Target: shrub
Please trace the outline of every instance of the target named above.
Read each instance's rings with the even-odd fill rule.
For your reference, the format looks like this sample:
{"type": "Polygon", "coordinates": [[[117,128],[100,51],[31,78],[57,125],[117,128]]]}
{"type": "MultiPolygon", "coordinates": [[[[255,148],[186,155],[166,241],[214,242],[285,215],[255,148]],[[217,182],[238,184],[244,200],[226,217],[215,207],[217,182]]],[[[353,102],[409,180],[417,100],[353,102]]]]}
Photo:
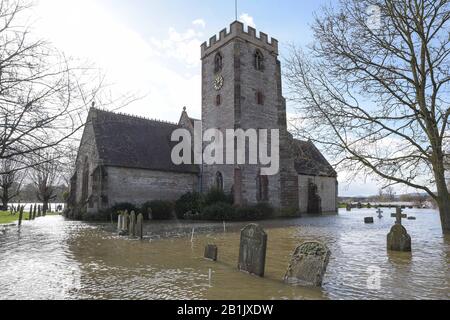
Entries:
{"type": "Polygon", "coordinates": [[[279,211],[279,216],[285,218],[290,218],[301,217],[301,215],[299,211],[299,209],[295,208],[284,208],[279,211]]]}
{"type": "Polygon", "coordinates": [[[229,195],[225,194],[225,192],[216,188],[212,188],[205,196],[205,201],[204,199],[205,206],[208,206],[219,203],[226,203],[232,205],[233,205],[233,199],[231,195],[229,195]]]}
{"type": "Polygon", "coordinates": [[[193,214],[201,212],[203,204],[203,198],[201,194],[195,192],[193,193],[189,192],[181,197],[180,199],[176,201],[175,206],[175,211],[178,219],[183,219],[186,213],[191,212],[189,213],[193,214]]]}
{"type": "Polygon", "coordinates": [[[173,203],[168,201],[163,201],[157,200],[159,201],[152,201],[144,203],[142,207],[141,208],[141,212],[143,212],[145,218],[148,218],[148,214],[150,208],[152,212],[152,219],[155,220],[170,220],[175,218],[174,214],[173,213],[173,203]]]}
{"type": "Polygon", "coordinates": [[[137,214],[139,210],[140,209],[136,206],[130,203],[117,203],[112,207],[111,207],[109,211],[111,211],[117,219],[117,213],[121,211],[128,211],[128,213],[131,213],[133,211],[137,214]]]}
{"type": "Polygon", "coordinates": [[[274,213],[274,211],[273,207],[266,203],[261,203],[253,206],[249,206],[239,207],[236,211],[236,220],[249,221],[261,220],[266,219],[273,217],[274,213]]]}
{"type": "Polygon", "coordinates": [[[222,202],[219,202],[206,207],[203,210],[199,217],[199,218],[203,220],[218,221],[223,221],[234,220],[235,218],[235,213],[236,215],[235,209],[231,204],[222,202]]]}

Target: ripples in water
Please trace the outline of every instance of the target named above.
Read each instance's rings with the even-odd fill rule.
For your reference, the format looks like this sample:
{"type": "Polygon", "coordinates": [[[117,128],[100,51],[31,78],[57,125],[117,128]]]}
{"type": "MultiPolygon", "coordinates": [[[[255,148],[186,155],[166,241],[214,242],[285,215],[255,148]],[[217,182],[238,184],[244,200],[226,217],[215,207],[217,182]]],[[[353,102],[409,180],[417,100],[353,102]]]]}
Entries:
{"type": "Polygon", "coordinates": [[[255,277],[236,271],[239,243],[239,230],[245,225],[240,223],[226,225],[225,233],[222,224],[198,223],[194,224],[166,223],[150,223],[145,226],[146,237],[144,241],[131,240],[117,236],[112,225],[65,221],[62,217],[46,217],[30,223],[26,221],[19,232],[16,227],[7,227],[5,231],[0,230],[0,299],[239,299],[448,299],[450,290],[449,261],[450,238],[442,236],[437,213],[424,210],[407,211],[419,219],[403,222],[413,238],[413,254],[386,252],[386,236],[395,219],[389,218],[377,219],[373,225],[364,225],[363,217],[369,215],[376,217],[375,210],[356,210],[350,213],[344,212],[337,216],[261,222],[269,236],[265,279],[255,277]],[[293,250],[299,243],[310,240],[322,241],[330,247],[332,254],[322,289],[303,288],[284,285],[282,280],[293,250]],[[204,245],[215,242],[219,247],[219,262],[215,263],[202,259],[204,245]],[[371,265],[379,268],[381,279],[381,290],[369,290],[367,286],[371,265]],[[189,241],[194,227],[194,242],[189,241]],[[208,277],[210,268],[212,272],[212,280],[208,277]]]}

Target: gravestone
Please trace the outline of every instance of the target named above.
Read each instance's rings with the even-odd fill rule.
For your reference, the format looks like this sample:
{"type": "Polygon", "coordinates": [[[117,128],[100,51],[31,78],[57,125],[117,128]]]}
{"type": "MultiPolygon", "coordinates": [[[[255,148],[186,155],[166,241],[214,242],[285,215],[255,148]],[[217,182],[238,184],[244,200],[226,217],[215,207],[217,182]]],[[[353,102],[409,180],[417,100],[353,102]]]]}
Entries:
{"type": "Polygon", "coordinates": [[[122,228],[123,230],[128,231],[129,221],[129,216],[128,211],[124,211],[126,212],[123,215],[123,221],[122,228]]]}
{"type": "Polygon", "coordinates": [[[352,209],[352,205],[351,204],[347,204],[346,207],[346,211],[350,212],[352,209]]]}
{"type": "Polygon", "coordinates": [[[138,238],[142,240],[143,238],[143,225],[144,217],[141,212],[137,217],[136,230],[136,234],[138,238]]]}
{"type": "Polygon", "coordinates": [[[24,207],[22,207],[24,206],[20,207],[19,216],[18,226],[20,227],[22,223],[23,215],[24,207]]]}
{"type": "Polygon", "coordinates": [[[153,220],[153,213],[151,208],[149,206],[148,211],[148,220],[151,220],[149,221],[153,220]]]}
{"type": "Polygon", "coordinates": [[[36,218],[37,212],[37,206],[35,203],[33,211],[33,220],[37,219],[36,218]]]}
{"type": "Polygon", "coordinates": [[[205,248],[205,252],[204,257],[209,260],[216,261],[218,260],[218,247],[215,245],[207,245],[205,248]]]}
{"type": "Polygon", "coordinates": [[[411,252],[411,238],[404,226],[401,226],[403,225],[396,223],[392,228],[390,232],[387,237],[387,249],[391,251],[410,252],[411,252]]]}
{"type": "Polygon", "coordinates": [[[242,271],[262,277],[264,276],[267,244],[267,235],[263,229],[257,224],[251,224],[243,228],[241,232],[239,259],[238,267],[240,271],[242,271]]]}
{"type": "Polygon", "coordinates": [[[373,224],[374,222],[374,218],[372,217],[366,217],[365,219],[364,217],[364,222],[367,224],[373,224]]]}
{"type": "Polygon", "coordinates": [[[40,217],[41,217],[41,206],[39,204],[38,208],[38,211],[37,216],[40,217]]]}
{"type": "Polygon", "coordinates": [[[134,211],[132,211],[130,217],[129,227],[128,229],[130,238],[131,237],[135,237],[136,235],[136,215],[134,211]]]}
{"type": "Polygon", "coordinates": [[[118,216],[118,226],[117,228],[119,232],[122,230],[122,213],[119,213],[118,216]]]}
{"type": "Polygon", "coordinates": [[[296,248],[285,276],[284,281],[289,284],[307,286],[321,287],[323,280],[329,261],[331,253],[327,246],[318,242],[306,242],[296,248]]]}

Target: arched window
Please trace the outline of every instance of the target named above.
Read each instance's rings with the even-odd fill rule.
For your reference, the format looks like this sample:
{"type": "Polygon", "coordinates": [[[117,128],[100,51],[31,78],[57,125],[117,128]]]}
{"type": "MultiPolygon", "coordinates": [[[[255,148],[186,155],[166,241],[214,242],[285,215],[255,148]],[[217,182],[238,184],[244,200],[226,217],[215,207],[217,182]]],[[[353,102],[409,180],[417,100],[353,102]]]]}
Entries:
{"type": "Polygon", "coordinates": [[[258,105],[264,105],[264,95],[261,91],[257,91],[256,96],[256,101],[258,105]]]}
{"type": "Polygon", "coordinates": [[[223,66],[223,59],[221,54],[219,53],[217,53],[215,57],[214,63],[215,67],[215,73],[217,73],[221,71],[223,66]]]}
{"type": "Polygon", "coordinates": [[[217,95],[216,98],[216,106],[220,106],[222,102],[221,101],[221,95],[217,95]]]}
{"type": "Polygon", "coordinates": [[[223,191],[224,189],[224,183],[223,176],[221,172],[217,172],[216,175],[216,186],[217,190],[223,191]]]}
{"type": "Polygon", "coordinates": [[[89,166],[88,159],[87,156],[84,162],[83,172],[82,181],[82,191],[81,195],[82,195],[81,201],[85,203],[88,199],[89,194],[88,194],[90,171],[89,166]]]}
{"type": "Polygon", "coordinates": [[[260,50],[256,50],[254,58],[255,61],[254,62],[256,70],[263,71],[264,69],[264,57],[260,50]]]}
{"type": "Polygon", "coordinates": [[[259,174],[257,178],[257,192],[258,192],[257,196],[257,200],[260,202],[268,202],[269,200],[269,181],[267,176],[259,174]]]}

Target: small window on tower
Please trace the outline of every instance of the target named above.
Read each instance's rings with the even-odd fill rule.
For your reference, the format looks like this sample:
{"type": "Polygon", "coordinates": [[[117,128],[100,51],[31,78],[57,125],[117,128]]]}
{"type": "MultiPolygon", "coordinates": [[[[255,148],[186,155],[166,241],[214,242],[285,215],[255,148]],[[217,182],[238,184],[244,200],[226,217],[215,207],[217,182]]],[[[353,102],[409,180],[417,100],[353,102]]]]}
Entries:
{"type": "Polygon", "coordinates": [[[216,98],[216,106],[220,106],[222,102],[221,99],[221,95],[217,95],[216,98]]]}
{"type": "Polygon", "coordinates": [[[215,73],[217,73],[221,71],[223,66],[223,59],[221,54],[219,53],[217,53],[215,57],[215,73]]]}
{"type": "Polygon", "coordinates": [[[264,58],[260,50],[256,50],[254,60],[255,58],[255,66],[256,70],[263,71],[264,69],[264,58]]]}
{"type": "Polygon", "coordinates": [[[258,105],[264,105],[264,96],[262,92],[260,91],[259,90],[256,94],[256,101],[258,105]]]}

